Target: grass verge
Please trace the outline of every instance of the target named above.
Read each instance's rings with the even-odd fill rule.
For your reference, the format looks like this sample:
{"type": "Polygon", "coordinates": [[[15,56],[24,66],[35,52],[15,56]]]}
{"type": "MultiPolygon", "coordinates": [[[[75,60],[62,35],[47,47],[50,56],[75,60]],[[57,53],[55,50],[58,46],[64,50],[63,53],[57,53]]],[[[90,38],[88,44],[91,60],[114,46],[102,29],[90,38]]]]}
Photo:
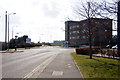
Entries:
{"type": "Polygon", "coordinates": [[[120,68],[119,70],[120,66],[120,61],[118,60],[111,59],[99,57],[93,57],[93,59],[89,59],[89,56],[87,55],[78,55],[75,53],[71,53],[71,54],[78,66],[80,70],[83,75],[83,78],[119,78],[120,80],[120,68]]]}

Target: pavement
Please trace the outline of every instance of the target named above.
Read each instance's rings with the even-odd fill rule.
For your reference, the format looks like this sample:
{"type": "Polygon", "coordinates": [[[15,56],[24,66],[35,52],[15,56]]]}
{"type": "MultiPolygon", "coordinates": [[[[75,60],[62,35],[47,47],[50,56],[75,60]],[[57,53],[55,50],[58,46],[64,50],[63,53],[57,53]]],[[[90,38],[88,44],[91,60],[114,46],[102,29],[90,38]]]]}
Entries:
{"type": "Polygon", "coordinates": [[[24,52],[25,49],[19,48],[21,49],[17,49],[15,52],[15,49],[12,49],[0,51],[0,53],[13,53],[20,52],[24,52]]]}
{"type": "Polygon", "coordinates": [[[69,53],[63,52],[65,53],[59,53],[51,63],[47,66],[46,67],[43,71],[39,71],[35,73],[38,74],[37,78],[79,78],[77,79],[82,80],[82,75],[79,70],[74,61],[72,57],[69,53]]]}
{"type": "Polygon", "coordinates": [[[21,52],[25,52],[21,50],[17,50],[19,51],[0,51],[0,53],[14,53],[21,52]]]}

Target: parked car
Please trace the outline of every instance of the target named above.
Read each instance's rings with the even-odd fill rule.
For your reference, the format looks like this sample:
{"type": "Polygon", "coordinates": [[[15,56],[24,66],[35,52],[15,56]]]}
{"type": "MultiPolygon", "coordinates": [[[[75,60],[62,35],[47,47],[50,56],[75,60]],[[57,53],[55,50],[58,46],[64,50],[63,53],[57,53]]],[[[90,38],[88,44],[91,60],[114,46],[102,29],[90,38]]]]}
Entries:
{"type": "Polygon", "coordinates": [[[116,44],[115,46],[112,47],[112,49],[117,49],[118,48],[116,44]]]}
{"type": "Polygon", "coordinates": [[[112,48],[112,45],[106,45],[106,48],[112,48]]]}

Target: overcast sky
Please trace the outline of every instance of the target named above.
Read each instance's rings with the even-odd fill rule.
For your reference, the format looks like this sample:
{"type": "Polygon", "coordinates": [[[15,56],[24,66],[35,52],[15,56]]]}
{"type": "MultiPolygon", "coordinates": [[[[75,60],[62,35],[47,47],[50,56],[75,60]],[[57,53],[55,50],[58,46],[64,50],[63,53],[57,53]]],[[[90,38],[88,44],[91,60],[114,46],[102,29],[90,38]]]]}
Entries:
{"type": "MultiPolygon", "coordinates": [[[[75,14],[72,13],[74,13],[72,9],[73,9],[72,7],[79,3],[77,2],[84,1],[82,0],[0,0],[0,41],[4,41],[5,21],[5,11],[8,11],[8,14],[13,13],[17,13],[14,15],[10,15],[10,40],[12,37],[12,30],[13,28],[14,36],[17,35],[19,37],[24,35],[28,35],[30,39],[31,37],[32,42],[39,42],[37,41],[46,42],[52,42],[54,40],[64,40],[65,38],[65,32],[63,30],[65,27],[65,23],[64,25],[65,20],[69,17],[75,20],[77,20],[77,18],[75,18],[75,14]],[[18,33],[20,34],[15,34],[18,33]]],[[[90,0],[85,0],[88,1],[90,0]]]]}
{"type": "Polygon", "coordinates": [[[10,15],[10,38],[12,38],[12,29],[13,27],[14,36],[17,35],[20,37],[20,36],[27,35],[31,38],[33,42],[38,42],[40,40],[42,42],[50,42],[54,40],[64,40],[65,36],[65,34],[63,30],[65,26],[64,23],[67,17],[71,16],[72,14],[71,4],[75,3],[74,0],[0,0],[0,41],[4,41],[5,21],[5,11],[8,11],[8,14],[13,13],[17,13],[14,15],[10,15]],[[18,33],[20,34],[15,34],[18,33]]]}

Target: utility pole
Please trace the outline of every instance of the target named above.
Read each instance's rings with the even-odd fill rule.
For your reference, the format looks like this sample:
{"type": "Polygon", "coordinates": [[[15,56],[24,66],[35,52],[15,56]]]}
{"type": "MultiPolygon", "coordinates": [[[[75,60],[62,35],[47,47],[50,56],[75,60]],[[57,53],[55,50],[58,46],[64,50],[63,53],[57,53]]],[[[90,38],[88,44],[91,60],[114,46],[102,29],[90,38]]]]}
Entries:
{"type": "Polygon", "coordinates": [[[5,50],[7,46],[7,12],[6,10],[5,19],[5,50]]]}
{"type": "Polygon", "coordinates": [[[120,0],[118,3],[118,7],[117,20],[118,20],[117,23],[117,41],[118,51],[120,51],[120,0]]]}

